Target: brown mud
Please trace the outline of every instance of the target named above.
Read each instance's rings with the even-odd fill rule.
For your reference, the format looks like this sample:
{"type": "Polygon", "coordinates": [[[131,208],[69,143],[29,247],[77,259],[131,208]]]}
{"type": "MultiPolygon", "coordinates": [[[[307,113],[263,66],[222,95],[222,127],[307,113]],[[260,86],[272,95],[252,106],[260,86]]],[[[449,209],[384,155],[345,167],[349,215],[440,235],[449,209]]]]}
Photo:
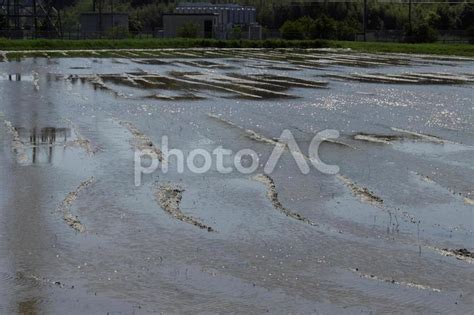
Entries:
{"type": "Polygon", "coordinates": [[[243,131],[248,138],[258,142],[264,143],[272,145],[275,145],[279,143],[278,141],[268,138],[260,134],[253,130],[244,128],[234,123],[233,122],[222,117],[221,116],[210,113],[208,113],[208,117],[209,117],[220,122],[232,127],[243,131]]]}
{"type": "Polygon", "coordinates": [[[250,74],[246,75],[234,74],[230,74],[231,76],[242,79],[250,79],[258,83],[263,83],[270,84],[277,87],[283,87],[290,88],[294,87],[305,88],[324,88],[328,85],[328,81],[322,81],[308,80],[286,76],[281,75],[259,74],[250,74]]]}
{"type": "Polygon", "coordinates": [[[75,139],[67,142],[65,145],[67,147],[78,147],[82,148],[85,152],[91,156],[95,154],[99,151],[99,147],[94,147],[89,139],[86,138],[82,136],[78,129],[71,120],[67,119],[66,120],[70,125],[75,135],[75,139]]]}
{"type": "Polygon", "coordinates": [[[356,73],[348,75],[332,74],[324,75],[327,77],[349,81],[355,81],[369,83],[399,84],[439,85],[468,84],[474,84],[474,75],[455,75],[444,73],[414,73],[392,74],[381,74],[377,73],[373,74],[362,74],[356,73]]]}
{"type": "Polygon", "coordinates": [[[453,253],[454,255],[459,256],[470,258],[474,258],[474,252],[472,252],[465,248],[460,248],[462,249],[454,249],[448,250],[450,249],[444,249],[445,251],[449,251],[453,253]]]}
{"type": "Polygon", "coordinates": [[[464,199],[464,203],[467,205],[474,206],[474,199],[473,199],[466,197],[464,199]]]}
{"type": "Polygon", "coordinates": [[[21,164],[29,162],[28,161],[28,157],[26,153],[26,146],[22,141],[18,131],[12,124],[10,121],[4,120],[4,125],[7,131],[10,135],[12,138],[11,142],[12,144],[12,150],[16,157],[17,162],[21,164]]]}
{"type": "MultiPolygon", "coordinates": [[[[242,75],[234,73],[223,74],[203,72],[183,72],[173,71],[165,75],[143,72],[133,72],[117,74],[99,74],[71,75],[65,79],[73,81],[78,79],[88,82],[98,89],[109,91],[119,97],[128,98],[130,97],[120,91],[115,90],[113,86],[124,86],[141,89],[149,89],[168,90],[180,92],[184,92],[183,96],[190,95],[194,95],[191,91],[199,90],[203,91],[208,90],[212,91],[229,93],[234,97],[254,99],[297,98],[299,97],[286,92],[292,88],[326,88],[327,82],[319,81],[313,81],[285,76],[267,75],[242,75]]],[[[156,93],[148,97],[162,96],[162,93],[156,93]]]]}
{"type": "Polygon", "coordinates": [[[344,175],[339,174],[335,177],[345,185],[351,190],[353,195],[363,202],[379,206],[383,206],[383,199],[365,187],[361,187],[344,175]]]}
{"type": "MultiPolygon", "coordinates": [[[[212,113],[208,113],[208,117],[232,127],[240,130],[244,132],[246,137],[257,142],[259,142],[275,146],[275,145],[282,144],[277,138],[272,139],[265,136],[251,129],[248,129],[240,126],[231,121],[226,119],[221,116],[212,113]]],[[[332,139],[327,139],[323,142],[325,142],[353,149],[357,149],[355,147],[341,141],[332,139]]],[[[289,147],[285,145],[285,149],[289,150],[289,147]]],[[[305,159],[309,160],[308,156],[304,156],[305,159]]]]}
{"type": "Polygon", "coordinates": [[[267,190],[267,197],[271,202],[274,208],[290,218],[301,221],[310,225],[316,225],[308,219],[301,215],[288,209],[282,205],[278,198],[278,194],[276,186],[273,180],[270,176],[263,174],[259,174],[251,178],[254,180],[264,184],[267,190]]]}
{"type": "Polygon", "coordinates": [[[359,133],[355,134],[352,136],[354,140],[364,141],[368,142],[384,144],[390,144],[393,142],[397,142],[406,140],[431,142],[437,144],[452,143],[451,141],[445,140],[433,135],[429,135],[413,131],[392,127],[390,129],[398,134],[381,134],[359,133]]]}
{"type": "Polygon", "coordinates": [[[191,224],[205,230],[209,232],[216,232],[213,228],[200,222],[196,219],[190,216],[186,215],[181,211],[180,206],[183,195],[184,190],[179,186],[168,184],[164,184],[159,187],[155,193],[156,200],[159,204],[168,214],[176,219],[186,223],[191,224]]]}
{"type": "Polygon", "coordinates": [[[124,127],[128,129],[133,136],[132,144],[134,148],[152,154],[156,156],[160,162],[163,160],[163,156],[161,150],[155,146],[151,139],[140,131],[136,126],[129,122],[120,121],[119,124],[124,127]]]}
{"type": "Polygon", "coordinates": [[[474,200],[466,196],[466,194],[461,193],[457,192],[451,188],[447,187],[446,187],[435,181],[432,177],[422,174],[418,172],[411,172],[418,177],[423,181],[430,184],[435,185],[447,191],[457,198],[462,198],[462,202],[467,205],[474,205],[474,200]]]}
{"type": "Polygon", "coordinates": [[[465,248],[455,249],[447,249],[449,248],[442,249],[433,247],[430,249],[432,249],[439,254],[446,257],[453,257],[459,260],[470,264],[474,264],[474,253],[471,251],[465,248]]]}
{"type": "Polygon", "coordinates": [[[447,143],[451,143],[450,141],[442,139],[436,136],[430,135],[425,134],[413,131],[403,129],[399,128],[391,127],[392,130],[399,133],[407,135],[407,137],[414,137],[412,138],[430,142],[442,144],[447,143]]]}
{"type": "Polygon", "coordinates": [[[359,277],[368,279],[387,283],[406,287],[411,288],[422,290],[428,290],[434,292],[441,292],[441,290],[437,288],[435,288],[425,285],[402,281],[398,281],[394,279],[389,279],[377,276],[373,274],[365,274],[361,272],[360,272],[358,268],[354,268],[356,269],[350,269],[350,271],[359,275],[359,277]]]}
{"type": "Polygon", "coordinates": [[[68,193],[60,205],[57,210],[63,214],[63,219],[66,223],[68,225],[75,230],[80,233],[85,232],[85,227],[77,217],[71,213],[71,208],[73,204],[77,199],[81,191],[82,191],[91,185],[95,181],[95,177],[91,177],[80,184],[75,190],[68,193]]]}

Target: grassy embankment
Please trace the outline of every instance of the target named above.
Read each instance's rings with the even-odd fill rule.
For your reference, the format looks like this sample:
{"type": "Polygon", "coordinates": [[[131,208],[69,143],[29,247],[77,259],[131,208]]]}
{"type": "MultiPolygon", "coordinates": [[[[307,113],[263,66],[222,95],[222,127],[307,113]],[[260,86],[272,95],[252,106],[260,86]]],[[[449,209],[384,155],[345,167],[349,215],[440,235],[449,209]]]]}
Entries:
{"type": "MultiPolygon", "coordinates": [[[[48,40],[44,39],[32,40],[16,40],[0,39],[0,51],[6,52],[9,58],[28,56],[41,56],[45,54],[39,51],[49,50],[48,56],[52,57],[56,56],[60,57],[66,55],[60,52],[54,52],[50,50],[68,50],[67,56],[99,56],[106,57],[110,56],[115,57],[114,50],[121,49],[127,50],[179,48],[203,48],[207,47],[224,48],[350,48],[356,51],[375,53],[387,52],[396,53],[406,53],[450,55],[474,57],[474,45],[464,44],[443,44],[439,43],[427,44],[419,44],[359,42],[314,40],[294,41],[283,40],[239,41],[235,40],[223,41],[203,39],[135,39],[113,40],[48,40]],[[92,53],[80,50],[102,50],[92,53]]],[[[140,56],[140,51],[133,54],[140,56]]]]}
{"type": "Polygon", "coordinates": [[[474,57],[474,44],[454,44],[432,43],[421,43],[417,44],[399,43],[371,42],[361,42],[339,41],[331,41],[329,44],[330,47],[349,48],[358,51],[376,53],[399,53],[422,54],[429,54],[440,55],[474,57]]]}

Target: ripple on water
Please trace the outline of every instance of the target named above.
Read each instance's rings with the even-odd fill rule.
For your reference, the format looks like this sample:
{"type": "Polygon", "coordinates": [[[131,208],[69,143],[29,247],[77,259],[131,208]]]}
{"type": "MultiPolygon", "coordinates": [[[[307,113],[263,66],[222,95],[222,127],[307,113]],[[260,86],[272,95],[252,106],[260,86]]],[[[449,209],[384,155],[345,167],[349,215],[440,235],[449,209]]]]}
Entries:
{"type": "Polygon", "coordinates": [[[0,282],[3,284],[12,288],[19,288],[21,287],[36,288],[41,286],[48,281],[41,278],[31,274],[24,272],[19,271],[15,273],[0,272],[0,282]]]}

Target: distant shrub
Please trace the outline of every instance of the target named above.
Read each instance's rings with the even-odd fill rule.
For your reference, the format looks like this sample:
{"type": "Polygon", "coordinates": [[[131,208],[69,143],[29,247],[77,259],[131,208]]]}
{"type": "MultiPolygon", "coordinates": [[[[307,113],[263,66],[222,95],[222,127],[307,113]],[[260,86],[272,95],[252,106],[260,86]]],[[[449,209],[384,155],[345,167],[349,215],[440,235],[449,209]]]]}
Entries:
{"type": "Polygon", "coordinates": [[[231,39],[239,39],[239,41],[242,37],[242,31],[241,27],[237,26],[232,29],[231,35],[231,39]]]}
{"type": "Polygon", "coordinates": [[[123,26],[115,26],[117,27],[108,28],[105,34],[106,36],[106,38],[117,39],[121,39],[128,38],[130,35],[128,28],[123,26]]]}
{"type": "Polygon", "coordinates": [[[346,22],[342,21],[344,22],[339,22],[337,26],[337,39],[342,40],[355,40],[356,35],[359,31],[357,27],[350,23],[346,22]]]}
{"type": "Polygon", "coordinates": [[[195,23],[189,22],[187,22],[180,27],[177,32],[178,37],[187,38],[197,38],[198,36],[198,27],[195,23]]]}
{"type": "Polygon", "coordinates": [[[467,34],[469,38],[469,43],[474,44],[474,25],[470,26],[467,30],[467,34]]]}
{"type": "Polygon", "coordinates": [[[282,38],[284,39],[291,40],[299,40],[304,39],[304,34],[302,24],[297,21],[286,21],[283,25],[280,30],[282,38]]]}
{"type": "Polygon", "coordinates": [[[315,20],[306,16],[294,21],[286,21],[280,30],[283,39],[292,40],[326,39],[333,39],[354,40],[355,35],[358,31],[357,29],[351,21],[343,21],[339,22],[329,16],[323,15],[315,20]]]}
{"type": "Polygon", "coordinates": [[[407,42],[416,43],[429,43],[436,42],[438,37],[438,33],[436,29],[433,28],[433,27],[426,23],[422,23],[420,24],[415,26],[411,31],[409,30],[406,31],[406,40],[407,42]]]}
{"type": "Polygon", "coordinates": [[[321,17],[314,21],[314,24],[311,30],[311,38],[334,39],[338,38],[337,37],[338,26],[337,21],[325,15],[322,15],[321,17]]]}

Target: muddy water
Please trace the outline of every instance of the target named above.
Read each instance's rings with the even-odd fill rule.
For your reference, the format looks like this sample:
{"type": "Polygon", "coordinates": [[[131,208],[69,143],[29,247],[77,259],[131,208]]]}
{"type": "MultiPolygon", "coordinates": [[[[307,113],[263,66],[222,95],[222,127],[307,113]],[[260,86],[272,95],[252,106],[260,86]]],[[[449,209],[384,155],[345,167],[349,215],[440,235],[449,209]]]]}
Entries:
{"type": "Polygon", "coordinates": [[[473,248],[474,136],[472,60],[418,56],[356,54],[340,51],[216,51],[192,51],[180,54],[149,52],[149,58],[39,58],[0,62],[0,313],[92,313],[209,312],[344,313],[423,312],[468,313],[474,305],[473,248]],[[235,151],[246,148],[254,149],[265,163],[283,129],[291,130],[304,154],[316,132],[330,128],[341,132],[338,141],[321,144],[320,159],[340,167],[339,175],[325,175],[314,169],[307,175],[302,175],[287,149],[274,172],[262,178],[263,165],[252,174],[220,174],[214,166],[206,174],[178,173],[172,158],[169,172],[144,175],[141,187],[134,186],[133,154],[136,147],[161,148],[161,136],[168,136],[170,147],[189,152],[196,148],[212,150],[219,146],[235,151]],[[160,194],[160,187],[170,187],[166,194],[160,194]]]}

